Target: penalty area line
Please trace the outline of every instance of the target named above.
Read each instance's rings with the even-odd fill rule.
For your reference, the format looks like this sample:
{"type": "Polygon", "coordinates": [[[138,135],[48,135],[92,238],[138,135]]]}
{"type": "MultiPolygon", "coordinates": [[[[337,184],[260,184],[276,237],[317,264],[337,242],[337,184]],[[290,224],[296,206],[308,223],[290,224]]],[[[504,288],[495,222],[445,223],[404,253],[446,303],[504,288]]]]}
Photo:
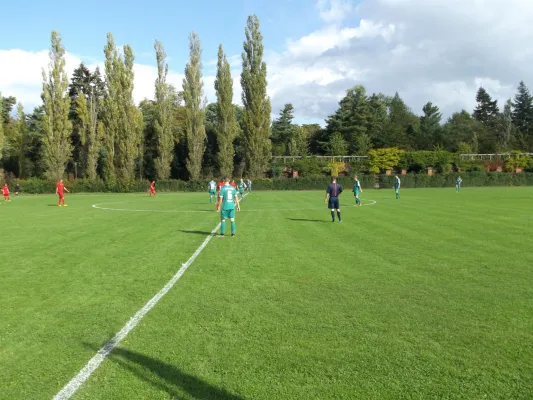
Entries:
{"type": "Polygon", "coordinates": [[[53,399],[56,400],[63,400],[70,399],[100,365],[105,359],[138,324],[141,320],[161,299],[164,295],[168,293],[211,240],[221,226],[220,221],[194,253],[181,267],[168,283],[133,316],[120,331],[95,354],[73,379],[60,390],[53,399]]]}

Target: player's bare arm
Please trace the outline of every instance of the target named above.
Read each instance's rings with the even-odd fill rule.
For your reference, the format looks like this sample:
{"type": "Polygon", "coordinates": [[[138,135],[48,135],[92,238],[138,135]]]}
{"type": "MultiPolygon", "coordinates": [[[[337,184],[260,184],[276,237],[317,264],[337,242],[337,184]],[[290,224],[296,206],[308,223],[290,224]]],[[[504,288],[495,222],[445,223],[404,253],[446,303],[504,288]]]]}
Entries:
{"type": "Polygon", "coordinates": [[[237,195],[235,195],[235,200],[237,208],[237,211],[240,212],[240,205],[239,200],[237,195]]]}

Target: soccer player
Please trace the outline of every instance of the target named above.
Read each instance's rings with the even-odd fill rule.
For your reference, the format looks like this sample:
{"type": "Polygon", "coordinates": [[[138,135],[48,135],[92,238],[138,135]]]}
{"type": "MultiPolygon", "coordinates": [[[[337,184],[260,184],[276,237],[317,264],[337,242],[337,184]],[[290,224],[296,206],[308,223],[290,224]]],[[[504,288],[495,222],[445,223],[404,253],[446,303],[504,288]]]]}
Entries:
{"type": "Polygon", "coordinates": [[[58,205],[60,208],[62,204],[65,207],[67,207],[66,203],[65,205],[64,195],[64,191],[67,191],[65,192],[70,193],[68,189],[65,186],[63,182],[63,179],[59,179],[61,180],[56,184],[56,193],[59,197],[58,201],[58,205]]]}
{"type": "Polygon", "coordinates": [[[20,185],[18,184],[16,184],[15,189],[15,196],[18,197],[19,195],[20,189],[20,185]]]}
{"type": "Polygon", "coordinates": [[[325,203],[328,203],[328,207],[331,211],[332,222],[335,222],[335,210],[337,211],[337,215],[339,222],[342,222],[341,218],[341,214],[339,202],[339,196],[343,190],[341,186],[337,184],[336,178],[332,178],[332,183],[328,187],[326,191],[325,203]]]}
{"type": "Polygon", "coordinates": [[[357,206],[361,206],[361,202],[359,196],[359,194],[363,191],[359,181],[358,178],[357,174],[354,178],[354,183],[352,191],[353,191],[355,198],[355,205],[357,206]]]}
{"type": "Polygon", "coordinates": [[[231,222],[231,236],[234,237],[236,232],[235,213],[235,209],[240,212],[240,206],[238,197],[236,189],[230,185],[230,181],[229,178],[225,178],[225,184],[222,188],[219,195],[219,199],[221,204],[221,233],[219,237],[225,237],[226,221],[229,218],[231,222]]]}
{"type": "Polygon", "coordinates": [[[225,184],[225,183],[224,179],[222,179],[218,182],[217,187],[217,195],[216,208],[216,212],[219,212],[220,210],[220,200],[219,195],[222,188],[225,184]]]}
{"type": "Polygon", "coordinates": [[[244,197],[245,191],[247,187],[243,179],[241,179],[238,185],[239,193],[241,196],[241,201],[244,197]]]}
{"type": "Polygon", "coordinates": [[[462,180],[460,176],[458,176],[456,180],[456,192],[460,192],[460,189],[462,184],[462,180]]]}
{"type": "Polygon", "coordinates": [[[249,178],[247,181],[247,186],[248,192],[251,192],[252,190],[252,182],[249,178]]]}
{"type": "Polygon", "coordinates": [[[214,196],[216,202],[216,194],[217,184],[214,179],[213,176],[211,180],[208,184],[208,188],[210,196],[210,203],[212,203],[213,199],[214,196]]]}
{"type": "Polygon", "coordinates": [[[155,198],[156,197],[155,182],[156,181],[152,181],[150,185],[149,194],[150,198],[152,195],[153,194],[155,198]]]}
{"type": "Polygon", "coordinates": [[[400,177],[399,179],[398,175],[395,175],[394,186],[395,191],[396,195],[396,199],[398,199],[400,198],[400,194],[399,192],[401,184],[400,177]]]}
{"type": "Polygon", "coordinates": [[[4,201],[12,201],[10,200],[9,189],[7,183],[5,183],[2,189],[3,193],[4,201]]]}
{"type": "Polygon", "coordinates": [[[235,179],[231,179],[230,185],[236,189],[237,189],[237,185],[234,180],[235,179]]]}

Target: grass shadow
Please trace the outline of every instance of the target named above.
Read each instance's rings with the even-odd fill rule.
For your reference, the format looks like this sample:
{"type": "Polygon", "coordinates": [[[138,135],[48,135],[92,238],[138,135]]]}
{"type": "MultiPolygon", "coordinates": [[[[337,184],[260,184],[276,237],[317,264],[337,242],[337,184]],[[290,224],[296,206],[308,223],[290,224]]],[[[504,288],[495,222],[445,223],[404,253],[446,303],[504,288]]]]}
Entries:
{"type": "Polygon", "coordinates": [[[289,220],[299,222],[319,222],[324,223],[329,221],[324,220],[310,219],[303,219],[291,218],[287,218],[287,220],[289,220]]]}
{"type": "MultiPolygon", "coordinates": [[[[233,394],[224,389],[215,386],[197,377],[182,371],[175,366],[145,355],[122,348],[115,348],[107,358],[116,363],[132,373],[140,379],[150,384],[157,389],[167,392],[173,398],[182,398],[184,392],[196,399],[244,400],[244,398],[233,394]]],[[[97,351],[93,346],[85,344],[97,351]]]]}

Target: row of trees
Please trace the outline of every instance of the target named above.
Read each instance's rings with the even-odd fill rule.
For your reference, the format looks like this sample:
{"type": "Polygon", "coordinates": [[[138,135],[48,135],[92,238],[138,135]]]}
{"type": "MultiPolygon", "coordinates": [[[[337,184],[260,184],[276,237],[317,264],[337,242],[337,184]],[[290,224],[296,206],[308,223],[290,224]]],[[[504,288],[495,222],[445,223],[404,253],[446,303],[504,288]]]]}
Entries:
{"type": "Polygon", "coordinates": [[[196,33],[191,33],[189,40],[190,59],[186,66],[181,93],[168,83],[168,66],[163,45],[157,40],[154,45],[158,70],[154,101],[144,100],[138,108],[133,100],[134,56],[131,46],[127,45],[120,52],[115,44],[112,34],[108,34],[105,49],[105,70],[103,79],[98,67],[93,73],[82,64],[74,71],[70,85],[65,70],[65,51],[58,33],[52,32],[49,67],[43,74],[42,106],[36,108],[32,115],[25,115],[21,104],[14,120],[10,114],[17,99],[0,97],[0,111],[3,120],[0,126],[0,148],[4,169],[20,177],[43,175],[50,179],[58,179],[68,170],[92,180],[101,178],[107,181],[131,182],[136,178],[166,179],[172,176],[199,179],[208,164],[227,175],[233,174],[236,144],[240,147],[239,156],[249,176],[259,176],[267,169],[271,154],[269,135],[271,107],[267,94],[266,65],[263,61],[263,47],[258,18],[254,15],[249,17],[245,31],[241,79],[243,108],[233,105],[233,81],[228,60],[221,44],[218,53],[217,77],[215,84],[217,102],[209,106],[204,98],[202,74],[202,51],[200,39],[196,33]],[[8,139],[4,147],[4,135],[8,139]]]}
{"type": "Polygon", "coordinates": [[[464,153],[490,153],[514,150],[533,151],[533,98],[523,81],[519,84],[516,96],[505,103],[502,111],[484,88],[479,88],[476,98],[478,104],[472,113],[462,109],[443,122],[439,107],[429,102],[422,108],[422,116],[417,116],[405,103],[397,92],[393,97],[380,93],[367,94],[363,85],[348,89],[334,114],[328,117],[324,128],[317,124],[299,125],[294,123],[294,107],[287,103],[276,120],[270,121],[271,107],[267,92],[267,69],[263,59],[263,47],[258,18],[250,15],[245,30],[241,71],[242,107],[234,104],[233,81],[228,60],[222,46],[218,50],[217,73],[215,84],[216,102],[208,104],[204,97],[202,73],[202,49],[199,37],[193,31],[189,39],[189,56],[181,91],[169,84],[167,57],[162,42],[156,41],[154,47],[158,73],[154,89],[154,100],[144,100],[137,106],[133,100],[134,54],[129,44],[118,50],[111,33],[104,48],[105,65],[103,73],[97,68],[92,72],[82,63],[69,79],[65,71],[65,51],[58,33],[52,32],[49,67],[43,74],[42,106],[37,107],[28,116],[14,97],[0,97],[0,152],[4,171],[22,178],[33,176],[57,179],[67,172],[86,179],[127,182],[136,179],[196,179],[214,174],[260,177],[268,170],[271,156],[340,155],[366,155],[373,149],[396,147],[405,150],[441,150],[464,153]]]}

